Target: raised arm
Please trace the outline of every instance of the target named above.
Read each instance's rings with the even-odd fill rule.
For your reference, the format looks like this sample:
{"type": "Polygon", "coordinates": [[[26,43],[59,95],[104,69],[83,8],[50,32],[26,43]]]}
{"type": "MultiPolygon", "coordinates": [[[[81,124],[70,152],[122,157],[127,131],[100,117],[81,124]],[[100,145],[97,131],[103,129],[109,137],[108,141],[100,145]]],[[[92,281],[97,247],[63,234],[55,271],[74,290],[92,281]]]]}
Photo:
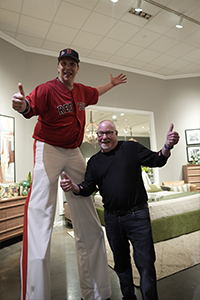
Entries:
{"type": "Polygon", "coordinates": [[[30,111],[30,106],[28,100],[25,99],[25,95],[23,87],[21,83],[18,83],[18,86],[19,92],[13,95],[12,102],[12,108],[20,113],[24,114],[30,111]]]}
{"type": "Polygon", "coordinates": [[[63,179],[60,181],[60,185],[64,192],[68,192],[71,191],[76,194],[79,194],[80,192],[79,186],[71,181],[71,179],[67,176],[65,172],[62,172],[63,179]]]}
{"type": "Polygon", "coordinates": [[[117,75],[119,76],[113,77],[111,73],[110,76],[110,82],[104,85],[96,87],[97,91],[98,89],[99,95],[100,96],[102,95],[114,87],[120,84],[125,83],[126,83],[127,79],[126,74],[125,76],[122,72],[121,74],[117,75]]]}
{"type": "Polygon", "coordinates": [[[173,131],[174,126],[175,125],[171,124],[168,132],[167,133],[166,141],[162,149],[162,154],[166,157],[168,157],[171,149],[173,148],[173,146],[179,142],[179,138],[180,138],[178,133],[175,131],[173,131]]]}

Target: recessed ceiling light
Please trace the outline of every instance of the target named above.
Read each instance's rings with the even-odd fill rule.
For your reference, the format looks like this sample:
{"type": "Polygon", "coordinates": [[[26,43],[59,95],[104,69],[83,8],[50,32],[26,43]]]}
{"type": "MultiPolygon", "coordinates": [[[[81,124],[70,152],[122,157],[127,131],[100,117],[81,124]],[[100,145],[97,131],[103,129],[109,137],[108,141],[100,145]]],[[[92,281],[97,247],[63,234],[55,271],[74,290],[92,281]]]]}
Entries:
{"type": "Polygon", "coordinates": [[[111,0],[111,2],[115,3],[119,1],[117,0],[111,0]]]}
{"type": "Polygon", "coordinates": [[[124,116],[124,113],[119,114],[122,116],[124,116]]]}
{"type": "Polygon", "coordinates": [[[115,119],[117,118],[116,115],[113,115],[112,118],[115,119]]]}

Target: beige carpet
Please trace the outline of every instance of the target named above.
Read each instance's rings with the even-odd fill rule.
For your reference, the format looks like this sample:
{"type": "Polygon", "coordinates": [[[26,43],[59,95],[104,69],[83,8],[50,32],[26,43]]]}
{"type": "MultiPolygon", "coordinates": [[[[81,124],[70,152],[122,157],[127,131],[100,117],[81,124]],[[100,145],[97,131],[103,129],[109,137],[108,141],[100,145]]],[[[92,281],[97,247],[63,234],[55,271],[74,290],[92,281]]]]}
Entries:
{"type": "MultiPolygon", "coordinates": [[[[155,244],[156,260],[155,266],[158,280],[165,277],[200,263],[200,230],[195,232],[172,239],[166,241],[160,242],[155,244]]],[[[109,266],[113,268],[114,266],[112,252],[110,249],[106,236],[104,227],[102,227],[104,231],[108,262],[109,266]]],[[[133,276],[135,285],[139,287],[139,275],[132,258],[133,276]]],[[[132,246],[131,249],[132,252],[132,246]]]]}
{"type": "MultiPolygon", "coordinates": [[[[200,263],[200,230],[192,233],[180,236],[176,238],[161,242],[155,244],[156,257],[156,261],[155,265],[156,269],[157,277],[158,280],[193,266],[200,263]]],[[[105,237],[106,248],[108,260],[108,264],[112,269],[114,266],[112,252],[108,243],[107,238],[105,233],[105,229],[102,225],[105,237]]],[[[139,287],[139,274],[137,270],[132,259],[134,284],[139,287]]],[[[67,232],[73,237],[73,229],[67,232]]]]}

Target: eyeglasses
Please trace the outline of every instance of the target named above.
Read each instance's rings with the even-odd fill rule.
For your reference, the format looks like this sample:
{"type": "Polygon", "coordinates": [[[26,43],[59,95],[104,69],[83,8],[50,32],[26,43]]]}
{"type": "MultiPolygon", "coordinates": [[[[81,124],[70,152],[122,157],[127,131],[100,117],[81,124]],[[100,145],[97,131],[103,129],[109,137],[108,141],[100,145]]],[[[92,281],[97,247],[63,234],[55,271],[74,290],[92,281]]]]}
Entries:
{"type": "Polygon", "coordinates": [[[101,131],[98,131],[97,134],[98,137],[103,137],[104,133],[108,138],[112,137],[113,133],[117,130],[111,131],[110,130],[105,132],[101,131]]]}

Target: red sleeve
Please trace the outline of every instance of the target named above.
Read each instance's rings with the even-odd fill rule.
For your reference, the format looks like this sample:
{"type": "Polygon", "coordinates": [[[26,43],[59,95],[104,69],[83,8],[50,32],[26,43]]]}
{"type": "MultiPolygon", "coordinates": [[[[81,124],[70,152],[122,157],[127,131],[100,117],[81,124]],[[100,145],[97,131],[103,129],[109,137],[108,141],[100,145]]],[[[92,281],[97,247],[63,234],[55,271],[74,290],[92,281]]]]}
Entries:
{"type": "Polygon", "coordinates": [[[87,85],[85,92],[85,102],[86,100],[85,106],[92,105],[96,104],[98,101],[99,93],[98,95],[98,90],[96,88],[88,87],[87,85]]]}
{"type": "Polygon", "coordinates": [[[42,85],[37,86],[29,95],[25,97],[29,102],[31,108],[29,112],[23,116],[26,118],[30,118],[33,116],[45,114],[48,110],[48,102],[47,100],[48,96],[48,92],[47,88],[45,84],[40,84],[42,85]]]}
{"type": "Polygon", "coordinates": [[[78,83],[74,83],[74,87],[75,85],[76,87],[73,91],[75,102],[78,103],[83,102],[85,106],[85,107],[89,105],[93,105],[97,103],[98,101],[99,94],[97,89],[93,87],[83,85],[83,84],[78,83]]]}

